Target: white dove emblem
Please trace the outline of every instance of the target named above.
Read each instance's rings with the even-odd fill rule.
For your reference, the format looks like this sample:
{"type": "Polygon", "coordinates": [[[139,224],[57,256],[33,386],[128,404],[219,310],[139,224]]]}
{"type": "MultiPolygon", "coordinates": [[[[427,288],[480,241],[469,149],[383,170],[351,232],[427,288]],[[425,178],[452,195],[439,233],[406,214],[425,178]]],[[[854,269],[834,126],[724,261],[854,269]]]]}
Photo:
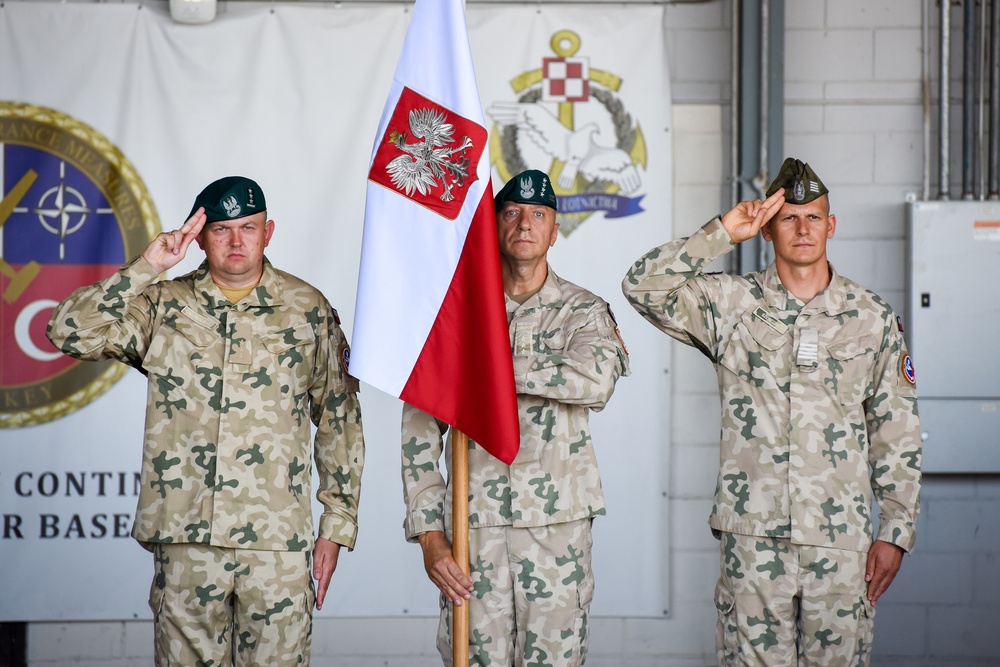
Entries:
{"type": "Polygon", "coordinates": [[[568,128],[543,106],[536,104],[509,102],[495,102],[486,111],[495,122],[501,125],[514,125],[547,153],[564,162],[564,166],[556,181],[561,188],[571,190],[578,173],[591,180],[602,180],[614,183],[627,195],[639,188],[642,180],[629,154],[617,147],[611,148],[597,144],[593,137],[599,128],[596,123],[589,123],[576,130],[568,128]]]}
{"type": "Polygon", "coordinates": [[[409,196],[416,190],[424,196],[440,181],[445,190],[440,197],[443,202],[456,199],[451,190],[456,186],[461,187],[468,176],[470,161],[465,155],[454,156],[472,146],[472,141],[466,135],[457,146],[448,148],[455,141],[453,137],[454,125],[445,122],[445,114],[428,108],[410,110],[408,117],[410,132],[423,141],[407,144],[408,132],[391,131],[387,141],[405,152],[389,162],[386,167],[393,184],[409,196]]]}

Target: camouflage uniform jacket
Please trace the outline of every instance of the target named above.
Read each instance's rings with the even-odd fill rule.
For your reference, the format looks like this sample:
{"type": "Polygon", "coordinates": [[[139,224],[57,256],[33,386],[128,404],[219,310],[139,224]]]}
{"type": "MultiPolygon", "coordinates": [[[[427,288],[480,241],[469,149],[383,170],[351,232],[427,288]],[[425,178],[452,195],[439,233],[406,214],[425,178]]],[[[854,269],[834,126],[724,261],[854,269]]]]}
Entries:
{"type": "Polygon", "coordinates": [[[889,305],[875,294],[833,272],[828,288],[804,305],[782,286],[773,263],[766,271],[741,277],[722,274],[704,275],[702,266],[735,247],[718,217],[690,237],[653,249],[635,263],[623,282],[623,290],[633,307],[645,318],[671,336],[702,351],[716,366],[722,406],[720,469],[710,523],[714,531],[791,539],[793,543],[864,551],[871,545],[873,524],[870,512],[873,491],[881,507],[877,538],[910,550],[914,544],[919,492],[921,447],[915,387],[907,378],[910,363],[896,319],[889,305]],[[817,366],[800,365],[814,348],[817,366]]]}
{"type": "Polygon", "coordinates": [[[340,360],[350,352],[332,307],[317,289],[265,262],[261,283],[236,306],[230,303],[210,277],[206,264],[183,277],[159,282],[152,266],[140,256],[104,281],[77,290],[58,306],[50,319],[48,336],[65,354],[85,360],[116,359],[140,370],[148,379],[141,489],[132,534],[141,543],[195,542],[224,547],[279,551],[312,549],[314,538],[311,495],[310,421],[317,426],[314,448],[319,484],[317,496],[323,506],[318,535],[353,549],[357,532],[357,510],[364,457],[364,446],[356,380],[347,375],[340,360]]]}
{"type": "MultiPolygon", "coordinates": [[[[512,465],[507,466],[470,440],[469,463],[470,527],[498,526],[535,527],[571,521],[606,513],[603,494],[589,426],[589,412],[602,410],[613,393],[618,377],[629,374],[628,358],[607,303],[590,292],[561,279],[550,269],[541,290],[522,305],[508,298],[507,306],[520,424],[520,449],[512,465]]],[[[402,416],[402,476],[407,514],[404,523],[406,538],[411,541],[424,532],[450,529],[451,494],[438,467],[447,425],[406,404],[402,416]]],[[[445,453],[449,466],[451,442],[449,437],[445,453]]]]}

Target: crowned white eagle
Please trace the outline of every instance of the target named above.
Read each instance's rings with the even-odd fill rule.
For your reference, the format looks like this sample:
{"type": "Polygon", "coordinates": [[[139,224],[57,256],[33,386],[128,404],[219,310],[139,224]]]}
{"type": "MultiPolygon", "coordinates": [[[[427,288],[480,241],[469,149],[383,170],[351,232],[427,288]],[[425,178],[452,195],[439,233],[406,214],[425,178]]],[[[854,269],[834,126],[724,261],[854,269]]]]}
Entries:
{"type": "Polygon", "coordinates": [[[455,198],[452,192],[453,186],[461,187],[468,176],[470,161],[465,155],[454,156],[472,146],[472,141],[466,135],[457,146],[449,146],[455,142],[453,136],[454,126],[446,121],[445,114],[430,108],[412,109],[408,115],[410,133],[422,141],[407,144],[408,132],[392,130],[387,141],[405,152],[390,161],[386,167],[393,184],[409,196],[415,191],[426,196],[439,182],[445,190],[439,198],[443,201],[451,201],[455,198]]]}

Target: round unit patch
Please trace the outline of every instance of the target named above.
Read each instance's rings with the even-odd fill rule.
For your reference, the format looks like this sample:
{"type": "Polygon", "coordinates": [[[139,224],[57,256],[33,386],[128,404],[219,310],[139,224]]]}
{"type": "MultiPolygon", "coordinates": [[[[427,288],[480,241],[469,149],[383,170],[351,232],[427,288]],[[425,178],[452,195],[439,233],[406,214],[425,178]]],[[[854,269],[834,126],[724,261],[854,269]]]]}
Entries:
{"type": "Polygon", "coordinates": [[[46,324],[55,306],[77,288],[108,277],[126,261],[140,254],[161,229],[157,214],[146,188],[128,159],[105,137],[80,121],[52,109],[20,103],[0,102],[0,359],[0,428],[19,427],[47,422],[77,410],[108,390],[128,368],[117,362],[81,362],[62,355],[45,337],[46,324]]]}
{"type": "Polygon", "coordinates": [[[911,385],[915,385],[915,369],[911,358],[909,354],[905,354],[902,359],[901,364],[901,371],[903,376],[911,385]]]}

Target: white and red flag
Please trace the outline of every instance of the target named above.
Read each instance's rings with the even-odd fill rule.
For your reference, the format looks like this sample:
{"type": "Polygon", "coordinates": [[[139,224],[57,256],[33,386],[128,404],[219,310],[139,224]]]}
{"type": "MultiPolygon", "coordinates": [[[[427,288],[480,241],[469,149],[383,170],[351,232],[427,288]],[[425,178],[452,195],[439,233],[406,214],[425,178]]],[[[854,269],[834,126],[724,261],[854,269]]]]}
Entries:
{"type": "Polygon", "coordinates": [[[510,464],[519,449],[519,429],[511,353],[500,270],[486,131],[470,50],[462,0],[417,0],[377,133],[369,174],[350,370],[353,376],[426,412],[460,430],[498,458],[510,464]]]}

